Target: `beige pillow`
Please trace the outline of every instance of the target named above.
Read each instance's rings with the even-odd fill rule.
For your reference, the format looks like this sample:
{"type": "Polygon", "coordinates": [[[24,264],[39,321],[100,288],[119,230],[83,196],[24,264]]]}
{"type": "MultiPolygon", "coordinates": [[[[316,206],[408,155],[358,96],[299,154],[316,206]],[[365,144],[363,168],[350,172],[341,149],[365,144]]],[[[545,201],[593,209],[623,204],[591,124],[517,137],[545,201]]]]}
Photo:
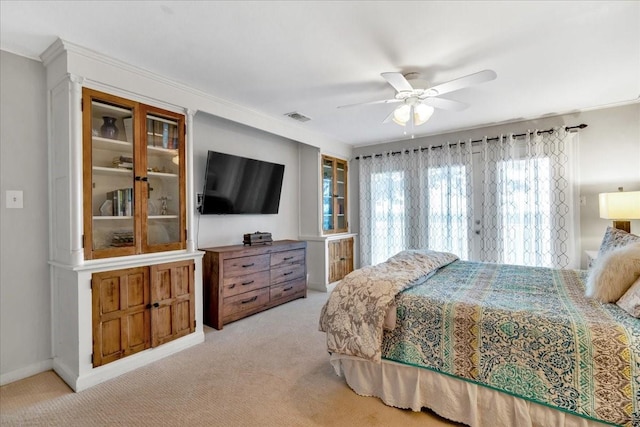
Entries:
{"type": "Polygon", "coordinates": [[[640,276],[621,298],[617,301],[617,305],[634,317],[640,318],[640,276]]]}
{"type": "Polygon", "coordinates": [[[589,273],[586,285],[586,296],[597,299],[603,302],[616,302],[627,291],[640,275],[640,242],[628,244],[612,250],[598,257],[589,273]]]}

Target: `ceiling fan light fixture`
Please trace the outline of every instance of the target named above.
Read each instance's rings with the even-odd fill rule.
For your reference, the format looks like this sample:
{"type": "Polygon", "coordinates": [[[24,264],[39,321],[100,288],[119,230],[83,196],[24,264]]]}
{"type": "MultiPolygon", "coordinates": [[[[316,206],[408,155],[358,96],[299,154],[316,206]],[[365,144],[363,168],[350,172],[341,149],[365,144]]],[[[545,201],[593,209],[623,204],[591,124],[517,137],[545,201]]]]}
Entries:
{"type": "Polygon", "coordinates": [[[407,104],[403,104],[395,109],[393,115],[393,121],[397,124],[403,126],[409,121],[410,117],[410,113],[411,107],[407,104]]]}
{"type": "MultiPolygon", "coordinates": [[[[434,112],[434,108],[430,106],[420,103],[413,106],[413,121],[416,126],[426,123],[434,112]]],[[[403,104],[395,109],[393,115],[393,122],[404,127],[408,121],[409,123],[411,112],[411,105],[407,104],[403,104]]]]}
{"type": "Polygon", "coordinates": [[[414,107],[414,125],[420,125],[426,123],[430,118],[434,112],[434,108],[430,106],[420,103],[414,107]]]}

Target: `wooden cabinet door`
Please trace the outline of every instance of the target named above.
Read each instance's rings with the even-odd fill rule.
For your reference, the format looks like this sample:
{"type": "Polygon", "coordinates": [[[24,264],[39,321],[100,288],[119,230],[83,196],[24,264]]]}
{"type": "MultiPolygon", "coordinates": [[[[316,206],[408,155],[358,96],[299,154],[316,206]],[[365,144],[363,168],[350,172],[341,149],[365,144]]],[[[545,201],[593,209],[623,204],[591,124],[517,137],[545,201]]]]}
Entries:
{"type": "Polygon", "coordinates": [[[195,331],[194,262],[190,260],[172,263],[150,266],[151,312],[151,343],[153,347],[173,340],[195,331]]]}
{"type": "Polygon", "coordinates": [[[141,267],[114,271],[95,273],[92,277],[93,352],[93,366],[97,367],[143,350],[150,347],[150,314],[148,308],[150,301],[148,281],[148,267],[141,267]]]}
{"type": "Polygon", "coordinates": [[[329,282],[332,283],[341,279],[352,271],[353,271],[353,238],[345,238],[347,239],[334,240],[328,242],[329,260],[329,282]]]}

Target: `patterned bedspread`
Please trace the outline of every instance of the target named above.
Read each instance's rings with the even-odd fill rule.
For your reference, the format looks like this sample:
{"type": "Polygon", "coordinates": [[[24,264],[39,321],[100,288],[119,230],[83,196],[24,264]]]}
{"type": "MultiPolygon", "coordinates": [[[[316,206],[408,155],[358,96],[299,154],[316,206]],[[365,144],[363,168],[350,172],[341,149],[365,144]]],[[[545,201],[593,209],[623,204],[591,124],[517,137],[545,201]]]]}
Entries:
{"type": "Polygon", "coordinates": [[[409,250],[401,252],[382,263],[354,271],[341,280],[329,297],[327,303],[323,306],[320,318],[320,330],[327,333],[327,348],[331,352],[360,357],[377,362],[381,361],[381,349],[383,325],[387,310],[393,303],[395,296],[404,289],[413,286],[436,271],[441,267],[455,261],[458,257],[453,254],[426,250],[409,250]]]}
{"type": "Polygon", "coordinates": [[[443,268],[423,283],[397,294],[397,324],[395,330],[383,332],[382,353],[383,358],[440,372],[506,392],[513,395],[585,417],[626,426],[640,426],[640,321],[630,316],[613,304],[603,304],[587,299],[584,294],[585,271],[563,270],[456,261],[443,268]]]}

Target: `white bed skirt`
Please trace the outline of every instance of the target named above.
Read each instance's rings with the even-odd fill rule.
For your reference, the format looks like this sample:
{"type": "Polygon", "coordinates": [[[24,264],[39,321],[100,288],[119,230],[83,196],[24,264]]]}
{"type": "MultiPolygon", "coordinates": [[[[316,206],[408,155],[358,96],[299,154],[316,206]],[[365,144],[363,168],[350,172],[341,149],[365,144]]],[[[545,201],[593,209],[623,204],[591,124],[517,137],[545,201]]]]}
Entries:
{"type": "Polygon", "coordinates": [[[348,385],[360,396],[377,396],[387,405],[399,408],[408,409],[418,412],[425,406],[444,418],[474,427],[598,427],[606,425],[531,402],[488,388],[432,371],[384,360],[381,365],[358,358],[334,354],[329,359],[338,376],[344,376],[348,385]]]}

